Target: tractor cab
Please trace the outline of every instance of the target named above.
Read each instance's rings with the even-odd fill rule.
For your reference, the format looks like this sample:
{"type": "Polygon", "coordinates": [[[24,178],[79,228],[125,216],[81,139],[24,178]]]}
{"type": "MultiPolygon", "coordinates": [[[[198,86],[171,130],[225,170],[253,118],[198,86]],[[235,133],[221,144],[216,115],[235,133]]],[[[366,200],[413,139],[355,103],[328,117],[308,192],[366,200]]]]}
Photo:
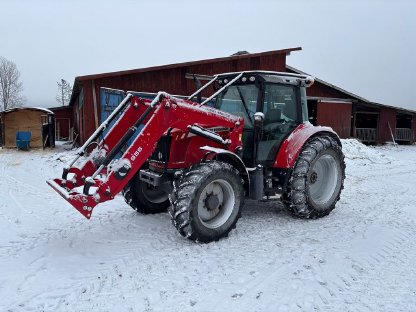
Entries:
{"type": "Polygon", "coordinates": [[[222,90],[216,98],[215,108],[244,118],[243,143],[243,151],[242,158],[246,166],[252,167],[260,164],[265,167],[272,167],[282,142],[298,125],[308,120],[305,88],[313,83],[313,79],[284,73],[266,72],[248,72],[244,73],[219,75],[216,84],[216,89],[222,90]]]}

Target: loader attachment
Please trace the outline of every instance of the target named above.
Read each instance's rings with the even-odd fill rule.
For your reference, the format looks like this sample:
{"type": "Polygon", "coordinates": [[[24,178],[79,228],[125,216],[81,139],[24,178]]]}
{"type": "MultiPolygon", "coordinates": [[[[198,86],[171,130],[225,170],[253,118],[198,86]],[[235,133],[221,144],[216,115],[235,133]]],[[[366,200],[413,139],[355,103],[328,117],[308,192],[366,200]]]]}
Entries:
{"type": "MultiPolygon", "coordinates": [[[[47,181],[47,184],[66,200],[83,215],[88,219],[90,218],[94,207],[99,203],[113,198],[128,181],[123,175],[131,169],[129,162],[123,158],[114,161],[114,159],[121,151],[129,139],[137,133],[140,125],[146,122],[151,112],[155,110],[156,106],[162,98],[163,93],[160,93],[153,102],[133,96],[129,93],[116,109],[100,126],[86,142],[77,152],[77,156],[69,165],[63,169],[62,177],[47,181]],[[97,141],[109,124],[118,117],[118,120],[88,157],[78,166],[74,165],[81,157],[85,155],[89,146],[97,141]],[[121,186],[108,180],[111,176],[113,180],[124,181],[121,186]],[[110,161],[113,161],[113,166],[109,168],[110,161]],[[125,166],[119,166],[122,162],[125,166]]],[[[146,159],[142,159],[143,160],[135,166],[140,168],[146,159]]],[[[150,154],[149,150],[146,154],[150,154]]]]}
{"type": "Polygon", "coordinates": [[[155,149],[160,138],[170,129],[179,129],[186,133],[191,132],[202,137],[207,138],[220,146],[235,149],[241,145],[241,135],[244,122],[242,118],[207,107],[202,107],[197,103],[172,97],[164,92],[159,92],[153,101],[144,99],[128,94],[115,110],[78,151],[75,159],[63,171],[62,177],[47,181],[50,186],[83,215],[89,219],[95,206],[103,202],[113,199],[126,185],[143,166],[155,149]],[[223,140],[218,136],[206,130],[203,125],[208,126],[219,125],[236,131],[231,131],[227,140],[223,140]],[[86,155],[86,151],[89,145],[94,143],[98,144],[87,158],[79,161],[80,157],[86,155]],[[118,118],[112,127],[101,141],[97,143],[98,139],[111,122],[118,118]],[[120,158],[116,158],[123,150],[124,152],[120,158]],[[133,138],[131,145],[127,143],[133,138]]]}
{"type": "Polygon", "coordinates": [[[83,194],[76,192],[68,192],[65,188],[61,186],[64,180],[62,179],[47,180],[47,184],[51,186],[54,190],[71,204],[75,208],[83,215],[88,219],[90,219],[92,210],[97,204],[96,200],[91,200],[91,196],[87,196],[83,194]]]}

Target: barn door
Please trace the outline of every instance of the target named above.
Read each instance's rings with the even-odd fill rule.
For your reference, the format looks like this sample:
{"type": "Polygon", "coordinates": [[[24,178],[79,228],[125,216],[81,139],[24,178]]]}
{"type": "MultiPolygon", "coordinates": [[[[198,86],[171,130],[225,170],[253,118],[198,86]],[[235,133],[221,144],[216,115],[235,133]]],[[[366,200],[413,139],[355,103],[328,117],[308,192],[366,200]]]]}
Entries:
{"type": "MultiPolygon", "coordinates": [[[[123,99],[125,95],[124,91],[120,90],[105,88],[100,88],[100,102],[101,108],[100,123],[104,122],[119,104],[123,99]]],[[[107,127],[103,134],[103,136],[105,136],[109,129],[113,126],[114,122],[114,121],[109,125],[111,126],[107,127]]]]}
{"type": "Polygon", "coordinates": [[[50,147],[52,148],[55,147],[55,120],[54,115],[50,114],[51,115],[41,115],[42,135],[42,144],[43,148],[50,147]]]}
{"type": "MultiPolygon", "coordinates": [[[[124,91],[115,89],[106,88],[102,87],[100,90],[100,104],[101,110],[100,119],[100,123],[104,122],[119,104],[125,98],[126,94],[124,91]]],[[[144,99],[153,100],[157,94],[156,93],[136,92],[131,92],[134,96],[138,96],[144,99]]],[[[127,146],[131,144],[141,131],[144,125],[140,125],[137,132],[127,141],[127,146]]],[[[106,129],[101,136],[104,137],[115,123],[117,119],[116,117],[106,129]]]]}

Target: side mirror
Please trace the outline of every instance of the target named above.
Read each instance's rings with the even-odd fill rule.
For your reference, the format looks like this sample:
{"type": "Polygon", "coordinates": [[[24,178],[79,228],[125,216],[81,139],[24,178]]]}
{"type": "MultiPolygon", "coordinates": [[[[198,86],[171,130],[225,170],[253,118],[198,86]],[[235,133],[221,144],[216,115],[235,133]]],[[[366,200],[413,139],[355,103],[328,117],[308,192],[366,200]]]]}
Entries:
{"type": "MultiPolygon", "coordinates": [[[[202,84],[199,78],[194,75],[193,76],[193,80],[195,84],[196,88],[196,90],[199,90],[202,86],[202,84]]],[[[197,95],[197,103],[201,103],[202,101],[202,96],[200,91],[197,95]]]]}
{"type": "Polygon", "coordinates": [[[264,113],[260,112],[256,112],[254,115],[254,126],[257,127],[261,128],[263,124],[264,118],[264,113]]]}

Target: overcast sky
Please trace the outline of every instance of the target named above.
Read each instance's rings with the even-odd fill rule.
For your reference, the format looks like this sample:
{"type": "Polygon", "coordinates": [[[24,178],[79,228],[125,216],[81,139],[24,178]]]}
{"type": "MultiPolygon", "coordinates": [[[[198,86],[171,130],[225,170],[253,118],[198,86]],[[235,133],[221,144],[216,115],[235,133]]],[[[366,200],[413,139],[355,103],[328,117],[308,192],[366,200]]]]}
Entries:
{"type": "Polygon", "coordinates": [[[155,0],[147,1],[107,0],[0,0],[0,55],[15,62],[20,70],[28,106],[57,106],[55,98],[57,91],[56,82],[63,78],[72,84],[75,76],[130,69],[227,56],[240,50],[246,50],[253,53],[301,46],[304,50],[291,53],[287,60],[288,64],[372,101],[416,110],[415,82],[416,64],[416,0],[410,0],[299,0],[275,1],[271,0],[239,1],[155,0]]]}

